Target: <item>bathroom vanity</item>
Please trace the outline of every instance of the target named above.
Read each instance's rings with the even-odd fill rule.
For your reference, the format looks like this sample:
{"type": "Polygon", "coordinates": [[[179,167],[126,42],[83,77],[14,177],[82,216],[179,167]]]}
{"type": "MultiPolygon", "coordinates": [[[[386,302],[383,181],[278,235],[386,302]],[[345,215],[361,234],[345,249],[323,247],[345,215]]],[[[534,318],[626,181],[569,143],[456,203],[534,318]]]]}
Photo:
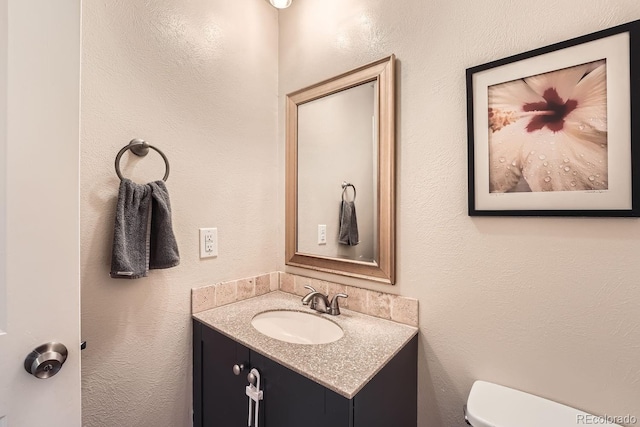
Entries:
{"type": "MultiPolygon", "coordinates": [[[[340,316],[328,316],[344,330],[344,336],[337,341],[326,344],[294,344],[274,339],[260,333],[251,324],[251,319],[260,313],[273,310],[312,311],[301,305],[299,297],[281,292],[273,292],[269,294],[195,314],[193,318],[194,396],[194,427],[221,427],[248,426],[249,398],[245,392],[249,382],[247,376],[254,368],[259,374],[263,399],[259,401],[258,427],[391,427],[412,427],[416,425],[417,397],[417,328],[388,321],[343,309],[340,316]]],[[[256,427],[252,417],[251,426],[256,427]]]]}

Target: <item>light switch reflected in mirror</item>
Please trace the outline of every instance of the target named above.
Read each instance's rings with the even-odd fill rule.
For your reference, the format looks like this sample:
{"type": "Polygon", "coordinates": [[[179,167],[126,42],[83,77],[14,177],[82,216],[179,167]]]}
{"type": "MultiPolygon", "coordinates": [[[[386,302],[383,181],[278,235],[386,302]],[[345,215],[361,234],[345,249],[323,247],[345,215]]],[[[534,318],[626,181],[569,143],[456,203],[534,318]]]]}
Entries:
{"type": "Polygon", "coordinates": [[[394,283],[395,174],[395,56],[388,57],[287,95],[286,120],[286,264],[388,283],[394,283]]]}

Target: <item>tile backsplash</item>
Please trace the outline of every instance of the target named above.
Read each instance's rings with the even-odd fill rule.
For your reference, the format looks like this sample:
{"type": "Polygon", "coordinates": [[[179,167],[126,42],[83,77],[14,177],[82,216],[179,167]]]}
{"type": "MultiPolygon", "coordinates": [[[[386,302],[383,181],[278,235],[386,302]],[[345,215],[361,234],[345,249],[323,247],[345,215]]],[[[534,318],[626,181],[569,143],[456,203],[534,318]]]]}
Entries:
{"type": "Polygon", "coordinates": [[[192,313],[197,313],[228,304],[264,294],[279,289],[279,272],[273,272],[253,277],[229,281],[192,289],[192,313]]]}
{"type": "Polygon", "coordinates": [[[418,326],[418,300],[416,299],[350,286],[282,272],[272,272],[263,275],[219,283],[203,287],[192,289],[192,312],[196,313],[277,290],[301,296],[305,295],[310,291],[303,286],[308,285],[320,292],[332,296],[338,293],[346,293],[349,297],[340,301],[342,307],[365,314],[394,321],[412,326],[418,326]]]}
{"type": "Polygon", "coordinates": [[[318,291],[332,296],[338,293],[346,293],[349,297],[340,301],[340,306],[355,311],[365,314],[394,321],[412,326],[418,326],[418,300],[411,298],[355,287],[287,273],[279,272],[280,278],[280,287],[281,291],[303,296],[310,291],[303,286],[309,285],[318,291]]]}

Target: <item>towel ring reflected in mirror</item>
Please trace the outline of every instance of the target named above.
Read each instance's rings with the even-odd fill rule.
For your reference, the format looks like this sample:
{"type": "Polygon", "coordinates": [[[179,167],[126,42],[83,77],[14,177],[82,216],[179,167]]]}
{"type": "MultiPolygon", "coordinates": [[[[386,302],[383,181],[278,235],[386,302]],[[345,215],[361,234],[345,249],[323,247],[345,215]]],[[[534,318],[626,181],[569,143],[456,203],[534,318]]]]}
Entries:
{"type": "Polygon", "coordinates": [[[121,149],[117,154],[115,160],[115,166],[116,174],[122,182],[124,178],[121,172],[119,164],[122,156],[127,150],[131,150],[132,153],[138,156],[143,157],[147,155],[150,149],[152,149],[158,153],[163,159],[165,163],[166,169],[164,176],[162,180],[166,182],[170,172],[170,167],[168,159],[164,153],[159,149],[149,144],[144,140],[136,138],[130,141],[130,143],[121,149]]]}
{"type": "Polygon", "coordinates": [[[356,189],[354,185],[345,181],[343,181],[342,186],[343,190],[342,195],[342,200],[346,202],[348,201],[346,197],[347,195],[347,190],[350,186],[353,190],[353,197],[352,202],[355,202],[356,196],[356,189]]]}

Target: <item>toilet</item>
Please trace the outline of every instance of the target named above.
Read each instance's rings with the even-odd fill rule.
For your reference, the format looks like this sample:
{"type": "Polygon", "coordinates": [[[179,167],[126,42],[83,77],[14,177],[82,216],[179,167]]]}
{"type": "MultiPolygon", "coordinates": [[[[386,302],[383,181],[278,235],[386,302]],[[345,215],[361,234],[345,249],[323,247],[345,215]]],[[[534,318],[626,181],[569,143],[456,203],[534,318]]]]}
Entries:
{"type": "Polygon", "coordinates": [[[614,424],[610,417],[601,417],[589,414],[553,401],[485,381],[476,381],[473,385],[464,409],[466,423],[474,427],[570,427],[594,425],[615,426],[622,427],[618,424],[614,424]]]}

